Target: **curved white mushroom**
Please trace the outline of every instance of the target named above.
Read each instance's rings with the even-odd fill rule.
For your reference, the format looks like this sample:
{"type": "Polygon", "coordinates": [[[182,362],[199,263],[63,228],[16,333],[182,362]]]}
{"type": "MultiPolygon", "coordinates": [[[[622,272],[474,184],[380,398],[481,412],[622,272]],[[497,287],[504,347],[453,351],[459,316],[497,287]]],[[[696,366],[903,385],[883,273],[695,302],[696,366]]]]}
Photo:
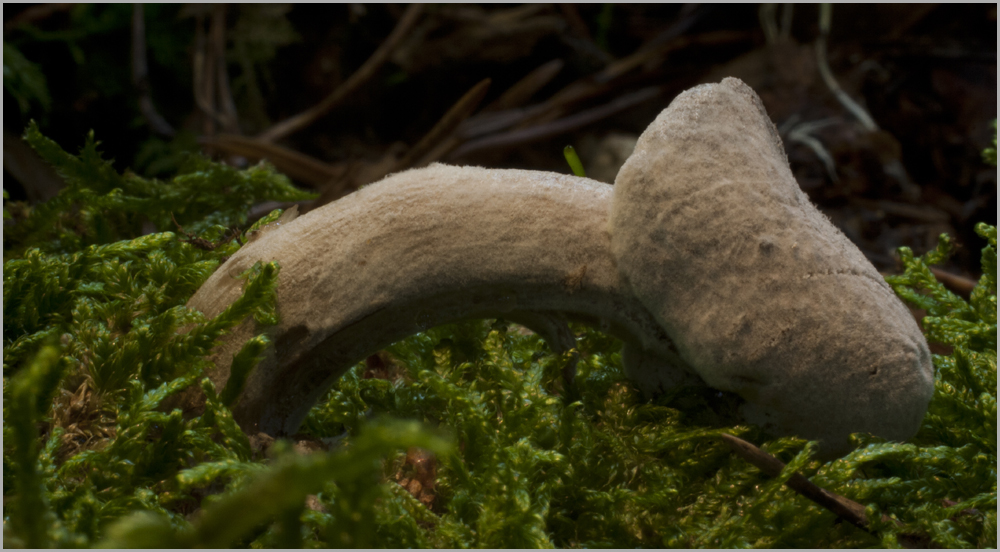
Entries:
{"type": "Polygon", "coordinates": [[[782,433],[821,439],[827,451],[845,450],[848,432],[867,432],[902,441],[917,431],[933,392],[933,368],[927,343],[908,310],[862,253],[809,201],[792,175],[777,131],[756,94],[740,80],[728,77],[719,84],[698,86],[679,95],[646,130],[616,180],[611,218],[612,251],[632,290],[675,341],[681,355],[711,387],[738,393],[749,401],[743,411],[748,420],[782,433]]]}
{"type": "MultiPolygon", "coordinates": [[[[278,295],[279,325],[265,329],[275,344],[249,378],[233,414],[246,431],[294,434],[310,407],[346,369],[376,350],[417,331],[454,320],[502,316],[535,329],[557,349],[573,346],[563,317],[588,322],[625,340],[626,373],[646,392],[698,380],[747,398],[746,417],[778,431],[822,440],[826,452],[843,451],[848,433],[865,430],[891,439],[906,439],[916,431],[934,387],[927,345],[912,318],[860,252],[808,202],[791,175],[777,134],[753,91],[736,79],[700,86],[681,95],[649,127],[613,187],[590,180],[542,172],[434,166],[396,174],[258,237],[227,261],[187,304],[213,317],[240,295],[242,281],[233,277],[260,260],[280,262],[278,295]]],[[[226,383],[231,356],[259,329],[249,320],[226,337],[213,353],[216,368],[209,374],[217,386],[226,383]]]]}
{"type": "MultiPolygon", "coordinates": [[[[268,433],[293,433],[315,400],[347,369],[371,353],[418,331],[455,320],[501,316],[535,329],[559,349],[574,346],[562,317],[589,322],[658,357],[683,365],[672,349],[671,342],[641,303],[623,288],[611,254],[606,228],[613,187],[582,178],[534,171],[492,170],[436,165],[395,175],[263,234],[236,253],[202,287],[187,304],[213,317],[240,296],[243,281],[234,277],[260,260],[280,262],[278,297],[280,324],[267,330],[275,345],[250,377],[234,413],[240,423],[268,433]]],[[[220,386],[228,379],[228,360],[257,329],[250,320],[226,338],[214,354],[217,368],[209,376],[220,386]]]]}

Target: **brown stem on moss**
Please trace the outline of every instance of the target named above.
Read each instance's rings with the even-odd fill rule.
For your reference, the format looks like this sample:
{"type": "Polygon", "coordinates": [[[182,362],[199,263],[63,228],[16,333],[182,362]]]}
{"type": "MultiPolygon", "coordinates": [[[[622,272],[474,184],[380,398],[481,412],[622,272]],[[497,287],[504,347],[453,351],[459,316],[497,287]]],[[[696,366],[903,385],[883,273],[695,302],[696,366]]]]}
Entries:
{"type": "MultiPolygon", "coordinates": [[[[819,487],[797,472],[786,483],[791,489],[830,511],[861,529],[868,530],[868,524],[863,505],[840,495],[819,487]]],[[[762,471],[768,477],[775,478],[780,476],[785,464],[776,458],[750,443],[744,440],[728,434],[722,434],[721,437],[736,454],[762,471]]]]}
{"type": "MultiPolygon", "coordinates": [[[[794,473],[786,483],[789,488],[861,529],[867,532],[871,531],[867,518],[864,505],[814,484],[799,473],[794,473]]],[[[746,441],[729,434],[722,434],[721,437],[738,456],[759,469],[767,476],[773,478],[779,477],[786,465],[775,457],[746,441]]],[[[905,548],[943,548],[931,540],[927,535],[917,534],[899,534],[898,539],[905,548]]],[[[883,515],[882,520],[891,522],[897,526],[903,526],[899,521],[883,515]]]]}

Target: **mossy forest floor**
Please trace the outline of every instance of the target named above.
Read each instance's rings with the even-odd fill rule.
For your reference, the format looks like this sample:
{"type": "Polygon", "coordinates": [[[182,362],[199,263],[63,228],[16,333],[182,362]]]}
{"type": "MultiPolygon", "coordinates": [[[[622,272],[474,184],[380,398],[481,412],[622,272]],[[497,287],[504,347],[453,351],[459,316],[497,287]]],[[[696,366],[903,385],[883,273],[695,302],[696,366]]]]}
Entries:
{"type": "MultiPolygon", "coordinates": [[[[826,21],[818,6],[714,6],[580,5],[495,6],[269,5],[56,5],[5,8],[4,57],[3,477],[5,547],[185,547],[887,547],[917,545],[996,547],[996,5],[836,5],[826,21]],[[609,180],[638,132],[683,88],[727,76],[738,76],[757,90],[784,138],[793,170],[804,190],[867,255],[919,318],[935,353],[936,391],[921,429],[907,444],[855,435],[856,450],[837,461],[820,462],[808,441],[772,436],[738,421],[738,397],[691,388],[645,402],[622,375],[619,343],[591,328],[574,326],[580,358],[572,389],[561,380],[564,362],[539,337],[503,320],[473,321],[429,329],[370,357],[339,380],[290,440],[243,433],[227,409],[239,393],[239,377],[220,390],[202,377],[216,338],[251,315],[264,325],[276,319],[273,294],[282,267],[263,263],[246,272],[243,298],[212,320],[182,306],[207,277],[252,232],[294,204],[307,211],[394,171],[435,161],[568,172],[562,146],[574,144],[589,175],[609,180]],[[785,485],[797,474],[866,508],[860,529],[785,485]],[[721,434],[739,436],[786,464],[769,476],[732,450],[721,434]],[[191,417],[170,408],[170,397],[196,385],[209,397],[204,414],[191,417]]],[[[233,373],[247,374],[270,343],[259,335],[233,359],[233,373]]]]}

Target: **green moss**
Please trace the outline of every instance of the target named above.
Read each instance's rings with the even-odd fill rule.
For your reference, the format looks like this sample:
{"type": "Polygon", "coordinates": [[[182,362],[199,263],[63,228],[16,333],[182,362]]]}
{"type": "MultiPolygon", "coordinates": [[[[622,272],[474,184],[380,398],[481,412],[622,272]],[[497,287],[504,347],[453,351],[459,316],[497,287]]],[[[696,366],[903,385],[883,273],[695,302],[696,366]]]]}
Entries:
{"type": "Polygon", "coordinates": [[[983,251],[983,277],[967,302],[938,285],[927,267],[947,257],[949,240],[921,258],[903,249],[904,274],[888,279],[900,296],[926,310],[927,338],[952,346],[952,355],[935,355],[936,391],[921,430],[909,444],[898,444],[856,434],[856,451],[831,463],[814,460],[813,444],[794,438],[772,439],[756,427],[732,425],[737,399],[708,390],[686,390],[645,403],[623,376],[618,342],[588,327],[574,327],[580,358],[575,388],[567,390],[560,375],[567,356],[553,353],[542,340],[502,321],[474,321],[435,328],[395,344],[380,356],[382,380],[363,363],[345,375],[310,413],[297,439],[320,440],[331,450],[303,455],[281,440],[266,455],[237,427],[228,408],[268,342],[262,337],[253,338],[233,360],[234,379],[220,391],[201,375],[217,337],[251,315],[263,324],[277,320],[272,301],[280,266],[261,263],[246,273],[243,298],[212,320],[185,308],[184,303],[238,242],[203,251],[168,231],[140,236],[142,225],[169,228],[171,212],[186,229],[208,240],[219,240],[231,225],[241,224],[252,201],[302,196],[264,165],[241,172],[196,158],[191,170],[165,183],[114,173],[89,141],[80,156],[69,156],[38,135],[31,140],[71,184],[54,202],[31,210],[4,242],[4,456],[5,546],[457,547],[850,547],[898,545],[901,535],[918,532],[945,546],[996,547],[996,228],[981,224],[976,230],[990,243],[983,251]],[[856,529],[783,485],[795,472],[867,506],[872,533],[856,529]],[[788,463],[780,477],[770,479],[735,455],[718,437],[722,431],[743,437],[788,463]],[[169,408],[170,398],[196,385],[207,397],[205,412],[194,417],[169,408]]]}
{"type": "Polygon", "coordinates": [[[15,99],[22,114],[28,113],[33,103],[38,105],[44,113],[48,113],[52,103],[44,75],[39,67],[25,58],[17,48],[3,41],[3,81],[5,90],[15,99]]]}

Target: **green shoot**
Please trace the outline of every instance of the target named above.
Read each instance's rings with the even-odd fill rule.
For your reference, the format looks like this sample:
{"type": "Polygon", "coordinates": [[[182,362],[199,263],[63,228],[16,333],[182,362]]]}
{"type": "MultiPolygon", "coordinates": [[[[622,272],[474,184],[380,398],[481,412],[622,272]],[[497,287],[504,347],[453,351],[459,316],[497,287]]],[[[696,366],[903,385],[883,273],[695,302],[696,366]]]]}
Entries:
{"type": "Polygon", "coordinates": [[[563,149],[564,156],[575,176],[582,177],[586,177],[585,171],[582,163],[573,146],[568,145],[563,149]]]}

